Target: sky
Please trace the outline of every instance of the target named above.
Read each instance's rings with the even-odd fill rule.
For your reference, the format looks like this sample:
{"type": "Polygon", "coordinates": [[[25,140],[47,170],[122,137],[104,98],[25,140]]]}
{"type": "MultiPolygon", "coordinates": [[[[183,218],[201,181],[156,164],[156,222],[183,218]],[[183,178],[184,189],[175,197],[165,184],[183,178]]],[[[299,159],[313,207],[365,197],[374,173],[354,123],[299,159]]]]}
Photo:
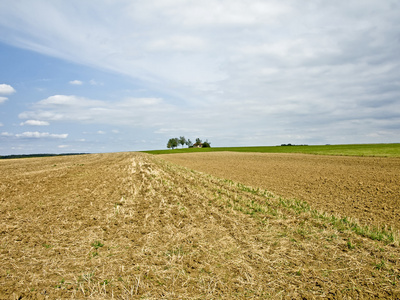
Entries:
{"type": "Polygon", "coordinates": [[[313,145],[367,143],[400,143],[400,0],[340,0],[336,1],[254,0],[86,0],[34,0],[0,0],[0,155],[43,153],[92,153],[165,149],[169,138],[183,136],[193,141],[197,138],[210,141],[212,147],[249,146],[271,146],[285,143],[313,145]]]}

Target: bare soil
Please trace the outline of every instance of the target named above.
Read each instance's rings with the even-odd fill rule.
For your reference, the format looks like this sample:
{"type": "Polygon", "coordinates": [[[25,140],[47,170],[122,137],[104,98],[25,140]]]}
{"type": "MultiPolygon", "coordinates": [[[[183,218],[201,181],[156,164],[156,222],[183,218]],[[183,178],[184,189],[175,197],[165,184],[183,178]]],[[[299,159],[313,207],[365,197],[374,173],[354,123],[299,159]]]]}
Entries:
{"type": "MultiPolygon", "coordinates": [[[[355,234],[346,224],[340,226],[312,213],[299,203],[281,198],[267,192],[260,192],[234,182],[187,169],[155,156],[138,153],[112,153],[75,156],[0,160],[0,299],[265,299],[400,299],[400,253],[399,240],[384,242],[355,234]]],[[[258,173],[254,171],[252,186],[256,185],[258,173]]],[[[204,163],[211,162],[205,157],[197,156],[204,163]]],[[[248,158],[241,156],[244,163],[248,158]]],[[[283,163],[276,167],[285,168],[283,163]]]]}
{"type": "Polygon", "coordinates": [[[400,229],[400,158],[371,157],[330,156],[299,154],[278,154],[223,152],[212,152],[208,153],[200,153],[161,155],[162,158],[189,168],[208,173],[222,178],[226,178],[252,186],[260,187],[287,198],[296,198],[306,201],[313,207],[321,211],[357,219],[363,224],[379,226],[386,225],[400,229]]]}

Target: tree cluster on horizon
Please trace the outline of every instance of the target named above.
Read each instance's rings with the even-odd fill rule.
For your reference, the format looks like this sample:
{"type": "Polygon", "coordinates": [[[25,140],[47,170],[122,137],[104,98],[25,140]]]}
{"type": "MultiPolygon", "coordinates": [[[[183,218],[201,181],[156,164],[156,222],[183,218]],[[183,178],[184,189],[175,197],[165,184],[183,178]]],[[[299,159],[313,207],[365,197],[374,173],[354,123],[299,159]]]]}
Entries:
{"type": "Polygon", "coordinates": [[[191,148],[195,146],[207,147],[211,147],[210,144],[211,144],[207,139],[204,143],[200,138],[196,138],[195,143],[194,143],[189,139],[187,139],[183,136],[178,137],[180,138],[171,138],[168,140],[167,147],[173,149],[178,147],[178,145],[181,145],[183,149],[184,144],[188,146],[188,148],[191,148]]]}

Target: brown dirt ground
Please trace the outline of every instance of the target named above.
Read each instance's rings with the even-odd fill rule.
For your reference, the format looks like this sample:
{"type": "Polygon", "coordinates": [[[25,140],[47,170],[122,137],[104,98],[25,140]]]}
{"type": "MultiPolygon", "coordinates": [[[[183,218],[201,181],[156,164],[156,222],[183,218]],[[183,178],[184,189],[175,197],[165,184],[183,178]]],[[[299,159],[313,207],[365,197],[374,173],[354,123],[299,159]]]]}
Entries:
{"type": "Polygon", "coordinates": [[[400,299],[400,252],[399,241],[387,243],[360,236],[345,227],[334,226],[322,218],[316,218],[308,211],[298,211],[281,206],[281,199],[271,194],[258,194],[212,176],[189,170],[154,156],[138,153],[112,153],[77,156],[0,160],[0,299],[245,299],[400,299]]]}
{"type": "Polygon", "coordinates": [[[200,153],[161,155],[163,159],[186,167],[243,183],[251,186],[263,188],[283,197],[296,198],[306,201],[315,208],[325,212],[358,219],[362,224],[379,226],[386,225],[400,229],[400,158],[364,157],[336,156],[324,156],[300,154],[277,154],[222,152],[212,152],[210,153],[200,153]]]}

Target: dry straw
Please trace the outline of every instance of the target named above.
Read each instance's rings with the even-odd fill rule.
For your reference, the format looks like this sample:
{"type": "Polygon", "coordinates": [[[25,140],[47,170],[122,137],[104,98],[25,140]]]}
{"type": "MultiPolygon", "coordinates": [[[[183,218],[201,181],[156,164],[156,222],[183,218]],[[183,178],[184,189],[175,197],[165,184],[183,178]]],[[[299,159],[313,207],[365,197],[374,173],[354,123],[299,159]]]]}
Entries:
{"type": "Polygon", "coordinates": [[[152,156],[138,153],[119,153],[66,157],[47,158],[1,162],[1,183],[0,298],[27,297],[35,298],[150,299],[249,299],[352,298],[400,298],[400,252],[398,236],[391,230],[364,228],[348,218],[331,216],[314,210],[303,202],[282,198],[265,191],[179,167],[152,156]]]}

